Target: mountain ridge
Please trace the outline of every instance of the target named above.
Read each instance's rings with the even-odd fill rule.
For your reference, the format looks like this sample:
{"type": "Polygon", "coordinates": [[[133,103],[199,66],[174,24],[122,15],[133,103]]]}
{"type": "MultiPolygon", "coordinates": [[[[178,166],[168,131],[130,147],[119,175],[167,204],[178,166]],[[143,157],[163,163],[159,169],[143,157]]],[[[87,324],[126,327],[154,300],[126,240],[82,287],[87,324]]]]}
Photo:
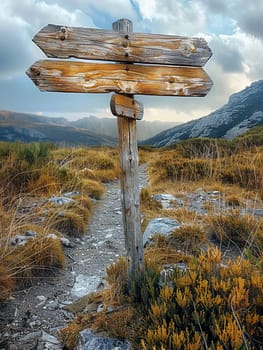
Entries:
{"type": "Polygon", "coordinates": [[[155,147],[166,147],[186,139],[190,138],[211,137],[215,138],[220,137],[231,139],[244,133],[253,127],[259,125],[263,125],[263,80],[258,80],[239,92],[232,94],[227,103],[215,111],[203,117],[179,125],[166,131],[164,131],[141,143],[147,145],[151,145],[155,147]]]}
{"type": "MultiPolygon", "coordinates": [[[[118,131],[116,118],[100,118],[93,116],[82,118],[75,121],[70,121],[63,117],[51,117],[33,114],[29,113],[15,112],[4,110],[0,110],[0,141],[18,141],[27,142],[42,141],[58,143],[64,143],[70,145],[76,145],[81,144],[93,146],[105,145],[112,146],[117,146],[118,131]]],[[[178,123],[174,122],[148,121],[138,121],[137,134],[138,139],[148,138],[163,130],[165,130],[178,123]]]]}

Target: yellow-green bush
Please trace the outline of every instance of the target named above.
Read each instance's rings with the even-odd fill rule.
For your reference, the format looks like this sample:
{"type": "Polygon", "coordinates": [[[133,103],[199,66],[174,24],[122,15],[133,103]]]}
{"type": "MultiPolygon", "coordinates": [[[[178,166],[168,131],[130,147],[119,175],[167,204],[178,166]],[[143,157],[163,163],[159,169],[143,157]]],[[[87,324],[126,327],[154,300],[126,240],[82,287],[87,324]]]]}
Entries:
{"type": "Polygon", "coordinates": [[[201,254],[189,262],[186,269],[174,268],[174,272],[170,274],[166,284],[159,286],[157,274],[147,270],[145,275],[140,281],[141,288],[137,288],[135,295],[136,304],[143,314],[144,323],[144,335],[141,347],[148,350],[197,349],[258,349],[258,344],[262,343],[263,315],[263,274],[247,260],[240,258],[223,262],[220,250],[211,247],[207,252],[201,254]]]}

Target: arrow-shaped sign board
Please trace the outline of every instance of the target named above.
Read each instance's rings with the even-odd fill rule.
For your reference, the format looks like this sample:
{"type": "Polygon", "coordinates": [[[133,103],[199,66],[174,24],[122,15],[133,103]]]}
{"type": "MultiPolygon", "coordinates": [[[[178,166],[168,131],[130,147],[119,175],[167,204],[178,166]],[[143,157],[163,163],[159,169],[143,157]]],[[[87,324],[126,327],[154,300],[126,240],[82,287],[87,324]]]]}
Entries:
{"type": "Polygon", "coordinates": [[[212,53],[205,40],[201,38],[193,38],[169,35],[131,33],[123,33],[100,29],[89,28],[69,27],[49,24],[38,32],[33,39],[33,40],[43,51],[48,57],[59,58],[68,58],[72,57],[76,58],[122,62],[156,64],[166,65],[199,66],[204,66],[207,61],[211,57],[212,53]]]}
{"type": "Polygon", "coordinates": [[[212,86],[212,82],[209,77],[202,68],[196,67],[151,66],[147,65],[122,64],[89,63],[77,61],[47,60],[41,60],[34,63],[27,72],[28,76],[31,78],[41,91],[66,92],[74,92],[85,93],[83,92],[98,93],[117,92],[123,94],[160,95],[167,96],[205,96],[212,86]]]}

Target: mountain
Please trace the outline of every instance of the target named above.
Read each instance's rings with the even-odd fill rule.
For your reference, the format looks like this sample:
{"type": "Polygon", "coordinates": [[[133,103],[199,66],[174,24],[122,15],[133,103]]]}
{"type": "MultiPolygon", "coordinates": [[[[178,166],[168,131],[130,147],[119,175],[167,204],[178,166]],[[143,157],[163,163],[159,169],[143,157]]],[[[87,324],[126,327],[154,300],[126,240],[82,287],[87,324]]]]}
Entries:
{"type": "MultiPolygon", "coordinates": [[[[42,141],[71,145],[75,145],[79,144],[93,146],[105,145],[116,146],[118,137],[117,130],[117,122],[116,118],[99,118],[92,116],[84,118],[74,121],[70,121],[65,118],[54,118],[24,113],[20,113],[8,111],[0,111],[0,141],[14,141],[18,140],[23,142],[42,141]]],[[[149,121],[138,121],[137,134],[138,139],[141,140],[151,137],[159,132],[170,128],[178,123],[173,122],[149,121]]]]}
{"type": "Polygon", "coordinates": [[[0,111],[0,141],[12,141],[31,142],[42,141],[68,145],[76,145],[99,146],[103,145],[116,146],[118,141],[115,138],[91,132],[89,130],[77,128],[71,125],[69,121],[64,118],[53,118],[23,113],[19,113],[7,111],[0,111]]]}
{"type": "Polygon", "coordinates": [[[206,116],[177,126],[168,130],[164,131],[141,143],[147,145],[151,145],[157,147],[163,147],[171,145],[185,139],[206,137],[219,138],[221,137],[231,139],[246,132],[254,126],[263,125],[263,80],[260,80],[253,83],[248,87],[241,91],[230,96],[229,100],[227,104],[206,116]]]}
{"type": "MultiPolygon", "coordinates": [[[[75,126],[75,127],[87,129],[93,132],[97,132],[99,130],[102,134],[113,137],[117,138],[118,134],[117,123],[116,118],[99,118],[95,116],[90,116],[71,122],[71,125],[75,126]]],[[[137,122],[137,136],[138,140],[144,140],[149,138],[164,130],[166,130],[178,124],[177,122],[148,121],[141,120],[137,122]]]]}

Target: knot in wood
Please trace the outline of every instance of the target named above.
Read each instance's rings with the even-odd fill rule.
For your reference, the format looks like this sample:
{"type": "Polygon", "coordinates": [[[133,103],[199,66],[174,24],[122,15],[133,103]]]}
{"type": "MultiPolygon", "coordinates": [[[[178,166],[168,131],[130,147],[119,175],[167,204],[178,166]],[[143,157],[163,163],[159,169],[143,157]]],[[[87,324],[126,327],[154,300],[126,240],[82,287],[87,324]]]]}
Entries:
{"type": "Polygon", "coordinates": [[[170,83],[174,83],[175,82],[175,78],[172,76],[171,75],[168,79],[168,80],[170,83]]]}
{"type": "Polygon", "coordinates": [[[66,39],[67,39],[68,35],[68,31],[67,27],[61,27],[59,33],[59,38],[62,42],[63,41],[66,39]]]}
{"type": "Polygon", "coordinates": [[[129,41],[127,40],[123,40],[122,45],[125,49],[126,48],[129,46],[129,41]]]}

